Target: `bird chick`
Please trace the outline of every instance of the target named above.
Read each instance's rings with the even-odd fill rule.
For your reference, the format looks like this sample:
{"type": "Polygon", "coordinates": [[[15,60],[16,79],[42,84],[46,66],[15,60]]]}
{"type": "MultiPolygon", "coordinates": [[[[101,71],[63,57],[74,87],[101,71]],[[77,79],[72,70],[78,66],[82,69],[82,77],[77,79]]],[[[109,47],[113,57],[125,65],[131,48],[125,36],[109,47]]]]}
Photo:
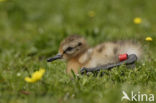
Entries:
{"type": "Polygon", "coordinates": [[[61,42],[58,53],[56,56],[48,60],[48,61],[52,61],[58,59],[65,59],[67,62],[67,73],[70,74],[72,69],[76,75],[78,73],[80,68],[84,67],[91,68],[103,65],[110,63],[115,63],[119,61],[118,58],[119,55],[124,53],[131,54],[136,54],[139,59],[142,53],[142,52],[140,44],[132,42],[133,41],[126,41],[110,42],[106,42],[98,45],[92,48],[89,47],[86,41],[82,36],[78,35],[71,35],[69,36],[61,42]]]}

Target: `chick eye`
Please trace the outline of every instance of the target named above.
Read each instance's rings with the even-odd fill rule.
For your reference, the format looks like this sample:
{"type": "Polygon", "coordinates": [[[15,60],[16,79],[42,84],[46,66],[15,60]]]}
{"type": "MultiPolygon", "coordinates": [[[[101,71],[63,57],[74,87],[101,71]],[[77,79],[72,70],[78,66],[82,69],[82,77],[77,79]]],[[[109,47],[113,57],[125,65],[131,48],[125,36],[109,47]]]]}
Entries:
{"type": "Polygon", "coordinates": [[[68,51],[70,51],[74,48],[70,47],[69,47],[65,50],[68,51]]]}

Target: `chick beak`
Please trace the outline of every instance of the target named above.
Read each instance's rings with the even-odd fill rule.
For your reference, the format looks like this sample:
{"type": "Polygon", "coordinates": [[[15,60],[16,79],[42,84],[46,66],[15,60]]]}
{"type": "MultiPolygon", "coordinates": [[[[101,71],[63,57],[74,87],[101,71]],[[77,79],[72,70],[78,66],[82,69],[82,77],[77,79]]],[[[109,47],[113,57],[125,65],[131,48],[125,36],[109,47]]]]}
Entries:
{"type": "Polygon", "coordinates": [[[47,58],[47,62],[51,62],[57,60],[58,59],[62,59],[62,55],[58,54],[57,55],[48,59],[47,58]]]}

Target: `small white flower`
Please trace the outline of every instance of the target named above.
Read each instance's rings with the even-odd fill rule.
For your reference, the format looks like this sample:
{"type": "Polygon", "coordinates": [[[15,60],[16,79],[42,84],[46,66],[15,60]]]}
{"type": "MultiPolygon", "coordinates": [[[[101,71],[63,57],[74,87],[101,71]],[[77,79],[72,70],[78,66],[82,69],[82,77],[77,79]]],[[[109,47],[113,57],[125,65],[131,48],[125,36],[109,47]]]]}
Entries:
{"type": "Polygon", "coordinates": [[[21,73],[17,73],[18,78],[20,75],[21,77],[21,73]]]}

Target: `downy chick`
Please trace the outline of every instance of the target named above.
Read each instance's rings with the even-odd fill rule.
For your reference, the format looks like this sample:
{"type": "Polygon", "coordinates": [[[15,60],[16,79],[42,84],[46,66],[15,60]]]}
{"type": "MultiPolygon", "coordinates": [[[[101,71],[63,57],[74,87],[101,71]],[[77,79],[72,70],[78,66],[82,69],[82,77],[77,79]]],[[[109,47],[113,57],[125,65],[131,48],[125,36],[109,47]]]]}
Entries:
{"type": "Polygon", "coordinates": [[[139,59],[142,53],[142,52],[140,44],[132,42],[133,41],[126,41],[110,42],[106,42],[98,45],[92,48],[89,47],[85,39],[82,37],[78,35],[70,35],[61,42],[58,53],[56,56],[48,60],[51,61],[58,59],[65,59],[67,62],[67,73],[70,74],[72,69],[76,75],[78,73],[80,68],[85,67],[89,68],[107,64],[110,63],[115,63],[119,61],[118,58],[119,55],[124,53],[131,54],[136,54],[139,59]]]}

